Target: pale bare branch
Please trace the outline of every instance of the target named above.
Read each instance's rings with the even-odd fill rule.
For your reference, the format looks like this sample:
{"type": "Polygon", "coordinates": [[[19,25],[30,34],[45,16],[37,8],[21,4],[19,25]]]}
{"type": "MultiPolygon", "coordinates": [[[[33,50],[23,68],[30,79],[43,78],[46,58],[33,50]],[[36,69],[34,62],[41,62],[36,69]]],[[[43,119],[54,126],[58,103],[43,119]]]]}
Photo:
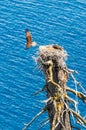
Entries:
{"type": "Polygon", "coordinates": [[[71,109],[68,110],[73,113],[73,114],[76,118],[81,120],[84,124],[86,124],[86,120],[80,115],[73,110],[71,109]]]}
{"type": "Polygon", "coordinates": [[[39,130],[49,123],[49,118],[47,121],[42,124],[44,125],[40,125],[42,126],[37,130],[39,130]]]}
{"type": "Polygon", "coordinates": [[[77,95],[77,97],[81,99],[85,104],[86,102],[86,96],[82,93],[78,91],[77,90],[77,94],[75,90],[68,87],[67,86],[66,90],[71,92],[76,95],[77,95]]]}
{"type": "Polygon", "coordinates": [[[45,90],[46,84],[43,88],[37,91],[30,96],[34,96],[45,90]]]}
{"type": "Polygon", "coordinates": [[[31,121],[27,124],[26,123],[25,127],[22,129],[25,130],[32,124],[34,120],[44,112],[47,110],[47,107],[44,107],[37,115],[33,117],[31,121]]]}

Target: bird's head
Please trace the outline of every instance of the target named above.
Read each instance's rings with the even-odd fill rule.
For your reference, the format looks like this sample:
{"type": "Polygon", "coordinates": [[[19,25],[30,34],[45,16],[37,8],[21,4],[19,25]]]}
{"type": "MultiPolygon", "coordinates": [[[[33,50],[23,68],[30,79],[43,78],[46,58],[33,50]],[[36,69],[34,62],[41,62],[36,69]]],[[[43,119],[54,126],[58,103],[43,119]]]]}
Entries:
{"type": "Polygon", "coordinates": [[[25,31],[26,33],[29,32],[29,29],[26,29],[25,31]]]}

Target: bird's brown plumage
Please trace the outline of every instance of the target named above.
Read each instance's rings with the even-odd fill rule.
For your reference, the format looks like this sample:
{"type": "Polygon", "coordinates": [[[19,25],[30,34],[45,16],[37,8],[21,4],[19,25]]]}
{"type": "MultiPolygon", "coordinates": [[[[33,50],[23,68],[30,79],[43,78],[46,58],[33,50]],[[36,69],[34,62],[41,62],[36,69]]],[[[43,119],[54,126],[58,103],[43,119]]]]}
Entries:
{"type": "Polygon", "coordinates": [[[27,43],[26,44],[26,48],[30,48],[32,45],[32,37],[29,31],[27,29],[26,31],[26,39],[27,43]]]}
{"type": "Polygon", "coordinates": [[[52,46],[55,50],[56,49],[62,50],[63,49],[59,46],[55,44],[52,46]]]}

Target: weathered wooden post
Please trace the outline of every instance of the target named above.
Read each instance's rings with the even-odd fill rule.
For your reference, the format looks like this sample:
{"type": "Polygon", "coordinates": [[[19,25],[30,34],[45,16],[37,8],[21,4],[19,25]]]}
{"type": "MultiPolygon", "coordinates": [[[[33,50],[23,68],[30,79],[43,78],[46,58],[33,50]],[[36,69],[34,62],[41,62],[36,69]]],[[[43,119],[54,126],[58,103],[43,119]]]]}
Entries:
{"type": "Polygon", "coordinates": [[[39,51],[40,51],[38,56],[36,59],[38,64],[44,73],[45,79],[45,86],[40,90],[35,93],[36,94],[44,90],[46,91],[47,98],[45,107],[27,124],[25,126],[23,130],[26,130],[38,116],[42,114],[43,112],[48,111],[50,126],[50,130],[72,130],[73,127],[70,121],[70,114],[71,114],[75,117],[76,117],[78,123],[83,126],[86,125],[86,120],[77,112],[79,111],[73,110],[68,106],[68,102],[72,104],[73,103],[76,108],[76,106],[77,102],[72,98],[69,97],[67,93],[69,91],[74,94],[79,98],[85,103],[86,103],[86,95],[83,94],[83,93],[76,91],[75,90],[68,87],[67,86],[66,84],[69,77],[69,73],[71,75],[74,81],[77,85],[80,85],[73,76],[73,74],[72,73],[76,72],[68,69],[66,65],[65,61],[67,57],[67,54],[65,50],[59,46],[57,45],[51,45],[47,46],[41,46],[39,47],[39,51]]]}

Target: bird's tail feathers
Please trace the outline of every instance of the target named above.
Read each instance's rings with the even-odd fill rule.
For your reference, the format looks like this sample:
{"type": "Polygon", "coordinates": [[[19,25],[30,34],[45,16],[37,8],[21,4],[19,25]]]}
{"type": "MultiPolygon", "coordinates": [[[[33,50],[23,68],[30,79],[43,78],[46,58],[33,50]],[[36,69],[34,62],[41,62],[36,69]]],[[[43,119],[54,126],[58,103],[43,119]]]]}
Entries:
{"type": "Polygon", "coordinates": [[[32,46],[36,46],[38,44],[35,42],[36,41],[32,42],[32,46]]]}

